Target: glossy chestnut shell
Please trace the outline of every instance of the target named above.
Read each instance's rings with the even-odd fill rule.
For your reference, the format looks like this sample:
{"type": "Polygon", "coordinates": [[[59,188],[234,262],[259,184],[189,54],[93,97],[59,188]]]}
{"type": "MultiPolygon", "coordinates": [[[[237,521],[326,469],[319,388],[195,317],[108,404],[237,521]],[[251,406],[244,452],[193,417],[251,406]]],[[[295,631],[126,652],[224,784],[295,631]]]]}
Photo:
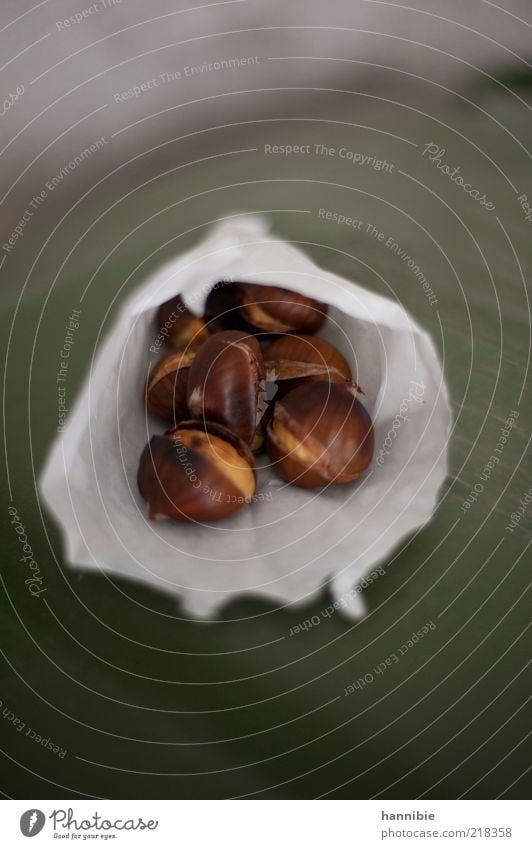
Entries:
{"type": "Polygon", "coordinates": [[[250,446],[253,442],[263,411],[264,376],[262,354],[256,338],[248,333],[234,330],[213,334],[199,350],[189,371],[187,389],[187,400],[190,417],[216,422],[226,427],[250,446]]]}
{"type": "Polygon", "coordinates": [[[334,382],[352,381],[351,369],[346,359],[333,344],[317,336],[286,334],[269,343],[263,353],[267,378],[278,383],[280,397],[305,382],[317,382],[327,380],[334,382]]]}
{"type": "Polygon", "coordinates": [[[159,333],[165,337],[167,342],[171,347],[178,348],[189,345],[199,346],[209,335],[209,331],[203,318],[194,315],[186,307],[181,297],[177,295],[160,305],[157,312],[157,322],[159,333]]]}
{"type": "Polygon", "coordinates": [[[229,516],[251,500],[256,488],[256,476],[251,451],[244,443],[225,428],[211,422],[185,421],[163,435],[153,436],[141,455],[137,478],[139,491],[148,504],[150,519],[168,518],[186,522],[212,522],[229,516]]]}
{"type": "Polygon", "coordinates": [[[303,385],[291,391],[275,405],[274,414],[267,432],[267,447],[269,456],[278,473],[284,480],[302,487],[317,487],[332,483],[339,484],[349,483],[359,477],[370,464],[374,449],[374,434],[371,420],[365,408],[356,397],[357,389],[356,384],[346,383],[312,382],[303,385]]]}
{"type": "Polygon", "coordinates": [[[328,308],[326,304],[292,291],[277,287],[240,283],[239,288],[239,295],[242,314],[251,326],[267,333],[282,333],[298,331],[305,333],[313,333],[320,329],[324,322],[327,315],[328,308]]]}
{"type": "Polygon", "coordinates": [[[196,349],[189,347],[168,354],[156,363],[148,377],[146,387],[146,406],[151,413],[167,421],[176,423],[188,417],[187,396],[186,396],[188,373],[191,365],[196,355],[196,349]]]}

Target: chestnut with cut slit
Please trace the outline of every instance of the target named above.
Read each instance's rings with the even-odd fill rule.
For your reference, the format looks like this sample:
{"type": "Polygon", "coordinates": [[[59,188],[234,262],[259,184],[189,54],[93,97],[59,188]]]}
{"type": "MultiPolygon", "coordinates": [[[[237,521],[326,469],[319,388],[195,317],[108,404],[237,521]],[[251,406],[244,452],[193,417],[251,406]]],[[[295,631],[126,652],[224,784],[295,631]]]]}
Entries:
{"type": "Polygon", "coordinates": [[[256,488],[256,475],[251,451],[245,443],[224,427],[210,422],[186,421],[162,435],[153,436],[141,455],[137,478],[139,491],[148,504],[150,519],[168,518],[186,522],[212,522],[229,516],[251,500],[256,488]]]}
{"type": "Polygon", "coordinates": [[[267,333],[282,333],[299,331],[303,333],[313,333],[319,330],[323,324],[327,315],[328,308],[326,304],[292,291],[278,287],[240,283],[239,288],[239,295],[241,311],[247,322],[253,327],[267,333]]]}
{"type": "Polygon", "coordinates": [[[187,387],[187,400],[190,417],[216,422],[226,427],[248,444],[252,444],[264,410],[264,373],[261,349],[255,337],[248,333],[234,330],[213,334],[203,345],[196,356],[189,371],[187,387]]]}
{"type": "Polygon", "coordinates": [[[196,316],[187,309],[181,297],[177,295],[160,305],[157,312],[157,322],[160,334],[164,336],[169,346],[176,348],[189,345],[199,345],[209,337],[209,331],[203,318],[196,316]]]}
{"type": "Polygon", "coordinates": [[[342,484],[351,482],[360,476],[370,464],[374,448],[374,434],[371,420],[365,408],[357,398],[357,386],[351,383],[331,383],[323,381],[305,384],[291,391],[275,405],[273,418],[267,429],[267,447],[269,456],[277,472],[284,480],[302,487],[317,487],[329,484],[342,484]]]}
{"type": "Polygon", "coordinates": [[[189,417],[186,394],[188,374],[191,365],[196,355],[197,349],[188,347],[167,355],[157,362],[148,376],[145,395],[147,408],[153,414],[167,421],[176,423],[189,417]]]}
{"type": "Polygon", "coordinates": [[[333,344],[317,336],[286,334],[269,343],[263,353],[267,378],[278,384],[278,398],[305,382],[317,382],[327,380],[340,383],[352,381],[351,369],[346,359],[333,344]]]}

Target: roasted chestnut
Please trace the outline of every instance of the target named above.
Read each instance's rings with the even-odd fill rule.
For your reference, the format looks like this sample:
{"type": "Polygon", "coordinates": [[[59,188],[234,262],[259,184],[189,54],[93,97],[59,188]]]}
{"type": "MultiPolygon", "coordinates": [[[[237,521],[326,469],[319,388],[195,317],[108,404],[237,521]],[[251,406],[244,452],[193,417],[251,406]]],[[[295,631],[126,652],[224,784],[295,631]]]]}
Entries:
{"type": "Polygon", "coordinates": [[[150,519],[170,518],[181,521],[210,522],[229,516],[251,500],[256,488],[256,475],[251,452],[248,446],[224,427],[210,422],[186,421],[162,435],[153,436],[141,455],[137,479],[140,493],[148,503],[150,519]]]}
{"type": "Polygon", "coordinates": [[[267,429],[267,447],[269,456],[278,473],[284,480],[302,487],[317,487],[332,483],[337,484],[348,483],[356,479],[370,465],[374,448],[374,434],[371,420],[365,408],[357,399],[357,386],[351,383],[330,383],[326,381],[307,383],[293,390],[276,403],[272,420],[267,429]]]}
{"type": "Polygon", "coordinates": [[[228,428],[247,444],[251,445],[264,410],[264,376],[261,350],[255,336],[234,330],[213,334],[199,350],[189,371],[187,389],[187,400],[190,417],[216,422],[228,428]]]}
{"type": "Polygon", "coordinates": [[[177,348],[191,344],[196,346],[202,343],[209,335],[209,331],[203,318],[193,315],[186,307],[180,296],[175,296],[159,306],[157,313],[157,321],[159,332],[171,347],[177,348]]]}
{"type": "Polygon", "coordinates": [[[320,329],[324,322],[327,315],[328,308],[326,304],[292,291],[276,287],[242,283],[238,286],[241,311],[248,323],[253,327],[268,333],[282,333],[298,331],[305,333],[313,333],[320,329]]]}
{"type": "Polygon", "coordinates": [[[329,342],[317,336],[287,334],[279,337],[267,345],[264,351],[265,368],[267,379],[279,383],[279,398],[288,391],[305,382],[329,380],[331,382],[344,382],[352,380],[351,370],[347,361],[336,347],[329,342]]]}
{"type": "Polygon", "coordinates": [[[187,405],[187,381],[189,369],[196,355],[196,349],[189,347],[169,354],[156,363],[149,375],[146,386],[146,404],[149,411],[155,415],[165,420],[176,423],[189,417],[187,405]]]}

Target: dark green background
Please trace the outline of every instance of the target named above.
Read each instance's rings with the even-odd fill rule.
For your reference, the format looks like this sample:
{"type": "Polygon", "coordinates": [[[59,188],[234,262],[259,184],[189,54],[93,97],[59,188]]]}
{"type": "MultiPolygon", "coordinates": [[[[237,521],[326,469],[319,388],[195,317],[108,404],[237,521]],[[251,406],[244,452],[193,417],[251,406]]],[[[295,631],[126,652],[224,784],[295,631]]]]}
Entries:
{"type": "MultiPolygon", "coordinates": [[[[4,300],[2,338],[8,351],[5,412],[6,446],[11,493],[46,581],[46,595],[33,600],[25,587],[19,543],[7,520],[3,536],[1,642],[3,655],[0,699],[22,721],[69,751],[62,761],[1,720],[4,794],[20,798],[110,797],[121,798],[228,797],[419,797],[525,797],[530,791],[530,671],[530,509],[513,534],[504,528],[530,485],[525,459],[530,420],[529,398],[523,393],[529,350],[529,316],[524,284],[530,273],[532,224],[525,221],[516,194],[532,194],[530,153],[531,132],[529,87],[511,79],[505,85],[470,89],[459,96],[401,96],[402,105],[349,95],[319,93],[297,102],[280,92],[257,94],[257,114],[265,122],[241,129],[218,129],[140,157],[103,181],[70,211],[36,259],[49,234],[83,193],[58,188],[34,218],[2,269],[4,300]],[[454,414],[449,474],[433,521],[388,557],[385,575],[365,592],[369,615],[355,625],[337,615],[305,633],[289,638],[290,627],[320,612],[328,602],[327,592],[311,607],[277,610],[253,598],[230,605],[209,625],[185,620],[172,599],[126,582],[72,570],[63,563],[59,531],[41,509],[34,484],[57,424],[55,380],[66,321],[92,275],[70,367],[68,389],[72,398],[85,372],[104,319],[151,268],[202,238],[207,223],[236,211],[269,210],[275,232],[303,246],[322,265],[401,301],[433,336],[444,363],[454,414]],[[368,234],[319,220],[317,209],[326,208],[373,223],[410,252],[430,281],[439,303],[432,308],[406,265],[368,234]],[[394,162],[393,174],[354,166],[337,158],[264,156],[264,142],[341,145],[394,162]],[[488,213],[420,155],[431,139],[446,149],[445,157],[497,205],[488,213]],[[345,686],[374,669],[429,619],[438,626],[384,675],[353,695],[343,696],[345,686]],[[498,465],[477,502],[465,515],[460,506],[479,479],[512,409],[520,412],[498,465]],[[246,147],[257,151],[203,159],[246,147]]],[[[22,197],[7,217],[10,227],[28,200],[22,197]]],[[[11,501],[6,485],[3,518],[11,501]]]]}

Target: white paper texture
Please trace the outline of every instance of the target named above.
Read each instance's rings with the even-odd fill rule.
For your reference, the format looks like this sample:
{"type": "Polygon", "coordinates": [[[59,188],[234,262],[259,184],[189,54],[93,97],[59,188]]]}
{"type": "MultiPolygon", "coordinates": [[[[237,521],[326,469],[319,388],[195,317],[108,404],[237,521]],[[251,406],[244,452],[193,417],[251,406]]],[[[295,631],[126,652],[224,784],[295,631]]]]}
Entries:
{"type": "Polygon", "coordinates": [[[432,343],[400,305],[317,267],[301,250],[269,235],[267,222],[255,216],[239,216],[218,224],[196,248],[176,258],[149,276],[124,306],[95,359],[64,431],[54,442],[39,481],[42,498],[62,529],[69,563],[144,582],[179,597],[183,613],[197,617],[216,617],[224,604],[237,597],[255,596],[279,605],[309,603],[328,582],[341,611],[354,618],[364,612],[363,595],[351,590],[388,556],[404,536],[416,530],[431,517],[446,471],[450,411],[442,371],[432,343]],[[140,453],[152,434],[165,431],[165,424],[145,415],[141,393],[150,364],[158,358],[148,351],[157,338],[154,316],[158,304],[181,292],[189,308],[200,315],[209,290],[217,281],[229,279],[276,285],[303,293],[331,304],[330,317],[322,334],[339,347],[351,363],[375,427],[375,457],[368,473],[353,485],[311,491],[284,484],[269,467],[259,472],[258,492],[264,497],[222,522],[209,526],[148,520],[146,505],[137,490],[136,477],[140,453]]]}

